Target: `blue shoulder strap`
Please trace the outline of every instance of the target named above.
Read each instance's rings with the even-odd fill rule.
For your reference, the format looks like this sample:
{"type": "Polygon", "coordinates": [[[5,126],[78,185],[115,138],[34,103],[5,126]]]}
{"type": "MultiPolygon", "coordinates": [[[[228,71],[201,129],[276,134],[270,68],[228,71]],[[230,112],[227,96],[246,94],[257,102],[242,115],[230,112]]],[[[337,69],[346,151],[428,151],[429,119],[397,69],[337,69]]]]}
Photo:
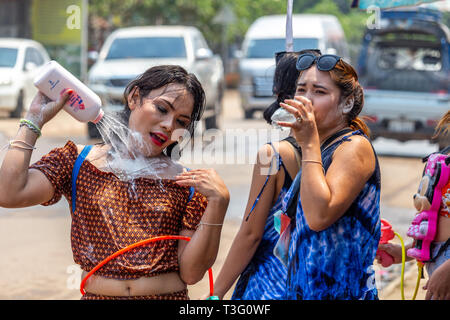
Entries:
{"type": "Polygon", "coordinates": [[[195,189],[194,187],[190,187],[189,190],[189,197],[187,202],[190,202],[192,199],[194,195],[195,189]]]}
{"type": "MultiPolygon", "coordinates": [[[[190,187],[189,190],[189,197],[187,202],[190,202],[191,201],[193,197],[195,192],[195,188],[194,187],[190,187]]],[[[190,171],[190,169],[188,168],[185,169],[188,171],[190,171]]]]}
{"type": "Polygon", "coordinates": [[[82,151],[78,156],[75,162],[72,172],[72,213],[75,213],[76,207],[76,182],[79,171],[82,165],[88,154],[92,148],[92,145],[88,145],[84,147],[82,151]]]}
{"type": "MultiPolygon", "coordinates": [[[[248,220],[250,215],[253,211],[260,198],[271,175],[273,160],[273,158],[272,157],[270,164],[268,173],[265,181],[260,191],[255,200],[251,209],[246,218],[246,222],[248,220]]],[[[273,149],[275,153],[274,157],[277,157],[278,159],[278,169],[279,171],[280,163],[280,158],[281,158],[277,151],[275,149],[273,145],[269,141],[269,144],[273,149]]]]}

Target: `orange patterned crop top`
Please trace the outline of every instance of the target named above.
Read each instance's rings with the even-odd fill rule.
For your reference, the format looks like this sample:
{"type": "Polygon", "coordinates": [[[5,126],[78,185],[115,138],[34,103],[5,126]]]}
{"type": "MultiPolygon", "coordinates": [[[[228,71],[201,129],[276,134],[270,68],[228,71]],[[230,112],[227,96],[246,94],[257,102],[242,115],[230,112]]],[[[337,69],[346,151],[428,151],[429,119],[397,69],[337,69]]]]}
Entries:
{"type": "MultiPolygon", "coordinates": [[[[128,182],[119,180],[113,173],[101,171],[88,161],[84,161],[78,174],[77,187],[76,212],[72,214],[71,241],[74,260],[84,271],[90,271],[105,258],[119,250],[136,242],[160,235],[178,235],[182,229],[195,230],[206,208],[207,200],[202,194],[195,192],[193,197],[188,203],[189,189],[178,185],[173,180],[165,179],[160,180],[143,178],[134,179],[133,186],[128,182]]],[[[167,240],[153,243],[134,249],[112,260],[95,273],[108,278],[123,279],[134,279],[145,276],[149,277],[162,273],[178,271],[177,240],[167,240]]],[[[76,145],[69,140],[64,147],[54,149],[29,168],[41,170],[55,188],[53,199],[41,205],[50,205],[59,201],[63,195],[71,205],[71,173],[78,154],[76,145]]]]}

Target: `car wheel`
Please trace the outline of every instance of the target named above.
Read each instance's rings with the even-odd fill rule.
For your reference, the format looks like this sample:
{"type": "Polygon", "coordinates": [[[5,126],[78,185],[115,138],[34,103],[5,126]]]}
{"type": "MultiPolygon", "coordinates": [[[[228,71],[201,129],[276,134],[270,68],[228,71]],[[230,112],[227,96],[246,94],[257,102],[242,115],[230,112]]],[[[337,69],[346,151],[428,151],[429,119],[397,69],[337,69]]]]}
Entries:
{"type": "Polygon", "coordinates": [[[206,118],[205,119],[205,128],[206,130],[211,129],[217,128],[217,122],[216,115],[206,118]]]}
{"type": "Polygon", "coordinates": [[[206,130],[211,129],[218,129],[219,127],[219,122],[221,110],[221,99],[217,99],[214,106],[214,115],[205,119],[205,128],[206,130]]]}
{"type": "Polygon", "coordinates": [[[244,113],[245,119],[252,119],[253,117],[254,110],[250,110],[252,109],[248,110],[244,110],[244,113]]]}
{"type": "Polygon", "coordinates": [[[20,90],[19,95],[17,101],[16,108],[10,113],[10,117],[13,118],[20,118],[22,114],[24,105],[24,92],[20,90]]]}
{"type": "Polygon", "coordinates": [[[100,139],[101,137],[101,135],[99,131],[94,123],[88,122],[87,124],[88,134],[89,138],[94,139],[100,139]]]}

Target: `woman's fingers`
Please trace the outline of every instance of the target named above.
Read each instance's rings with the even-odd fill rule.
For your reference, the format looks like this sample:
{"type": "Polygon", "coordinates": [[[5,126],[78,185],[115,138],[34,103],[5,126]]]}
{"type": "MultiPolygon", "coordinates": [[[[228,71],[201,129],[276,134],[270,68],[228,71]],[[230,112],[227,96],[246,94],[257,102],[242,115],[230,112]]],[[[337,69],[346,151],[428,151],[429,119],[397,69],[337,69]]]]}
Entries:
{"type": "Polygon", "coordinates": [[[182,173],[175,177],[175,182],[181,186],[189,187],[193,186],[199,192],[208,198],[220,198],[224,199],[229,197],[228,191],[223,181],[217,173],[212,169],[197,169],[182,173]]]}
{"type": "Polygon", "coordinates": [[[70,89],[66,89],[68,90],[64,90],[64,91],[60,96],[58,100],[56,102],[58,106],[58,107],[62,108],[66,103],[69,99],[70,97],[74,92],[74,90],[70,89]]]}
{"type": "Polygon", "coordinates": [[[185,186],[189,185],[190,186],[194,186],[200,182],[204,180],[202,179],[205,174],[206,173],[202,170],[190,170],[192,171],[187,171],[182,173],[175,177],[176,182],[181,184],[181,185],[185,186]]]}
{"type": "Polygon", "coordinates": [[[284,127],[294,128],[295,126],[295,121],[294,123],[288,122],[277,122],[276,121],[277,125],[284,127]]]}
{"type": "Polygon", "coordinates": [[[192,170],[183,172],[179,174],[176,178],[188,178],[194,176],[199,176],[205,174],[204,170],[196,169],[197,170],[192,170]]]}
{"type": "Polygon", "coordinates": [[[53,118],[63,107],[69,99],[71,95],[74,91],[72,89],[68,89],[63,91],[57,101],[52,101],[45,95],[39,90],[33,99],[26,117],[30,118],[35,124],[41,127],[47,122],[53,118]]]}
{"type": "Polygon", "coordinates": [[[298,116],[299,112],[300,111],[296,108],[285,103],[281,102],[279,103],[281,107],[282,107],[287,111],[295,116],[298,116]]]}
{"type": "Polygon", "coordinates": [[[304,105],[301,101],[290,99],[286,99],[283,107],[285,106],[289,106],[291,111],[290,113],[294,115],[296,117],[307,118],[307,114],[308,112],[304,105]],[[295,111],[295,112],[292,111],[296,110],[295,111]]]}
{"type": "Polygon", "coordinates": [[[305,111],[309,112],[313,112],[312,101],[307,98],[303,96],[295,96],[294,99],[302,105],[305,111]]]}

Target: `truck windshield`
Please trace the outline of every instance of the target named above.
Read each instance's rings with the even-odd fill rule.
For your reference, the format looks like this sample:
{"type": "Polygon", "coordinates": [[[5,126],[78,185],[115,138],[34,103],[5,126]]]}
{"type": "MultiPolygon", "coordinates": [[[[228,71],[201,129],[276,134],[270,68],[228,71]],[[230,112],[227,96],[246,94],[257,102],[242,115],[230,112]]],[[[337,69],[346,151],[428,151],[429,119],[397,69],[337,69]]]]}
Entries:
{"type": "Polygon", "coordinates": [[[186,58],[186,49],[183,37],[136,37],[134,38],[119,38],[114,40],[110,48],[106,57],[106,60],[113,59],[148,58],[186,58]]]}
{"type": "MultiPolygon", "coordinates": [[[[250,41],[247,49],[246,58],[273,58],[275,53],[285,50],[285,41],[284,37],[279,39],[255,39],[250,41]]],[[[295,38],[293,42],[294,47],[294,51],[299,51],[305,49],[318,48],[318,39],[314,38],[295,38]]]]}
{"type": "Polygon", "coordinates": [[[441,44],[440,40],[436,36],[428,34],[398,32],[375,36],[369,45],[367,57],[367,71],[363,78],[363,84],[369,87],[373,87],[386,90],[417,91],[424,92],[446,89],[449,70],[443,70],[441,44]]]}
{"type": "Polygon", "coordinates": [[[0,67],[14,67],[16,63],[17,57],[18,49],[14,48],[6,48],[2,47],[1,49],[0,47],[0,67]]]}

